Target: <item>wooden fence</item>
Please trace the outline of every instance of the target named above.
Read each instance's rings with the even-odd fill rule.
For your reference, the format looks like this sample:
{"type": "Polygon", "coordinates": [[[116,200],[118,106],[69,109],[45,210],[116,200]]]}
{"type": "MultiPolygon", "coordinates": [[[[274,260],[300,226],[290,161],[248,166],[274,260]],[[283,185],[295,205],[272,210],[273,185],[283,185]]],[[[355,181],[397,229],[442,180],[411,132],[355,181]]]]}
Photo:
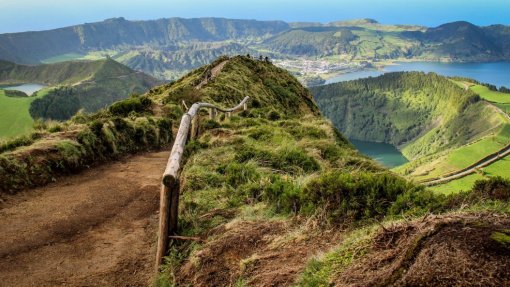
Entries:
{"type": "Polygon", "coordinates": [[[224,109],[209,103],[196,103],[191,106],[188,111],[182,116],[178,132],[175,139],[162,180],[162,186],[160,196],[160,205],[159,224],[157,248],[156,261],[156,270],[159,271],[163,258],[167,252],[169,237],[177,232],[179,198],[180,188],[179,178],[184,150],[188,139],[193,139],[198,136],[200,123],[198,114],[201,108],[209,108],[211,119],[215,119],[217,115],[218,111],[225,113],[228,118],[233,113],[247,109],[247,102],[250,97],[246,97],[236,106],[229,109],[224,109]]]}

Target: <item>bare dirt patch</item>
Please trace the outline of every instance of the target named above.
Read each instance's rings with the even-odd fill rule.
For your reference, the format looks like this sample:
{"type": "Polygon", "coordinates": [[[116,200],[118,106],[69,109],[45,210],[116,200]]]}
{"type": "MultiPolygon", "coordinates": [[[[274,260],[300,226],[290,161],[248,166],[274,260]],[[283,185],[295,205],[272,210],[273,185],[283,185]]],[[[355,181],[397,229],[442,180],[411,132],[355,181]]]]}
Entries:
{"type": "Polygon", "coordinates": [[[293,222],[287,221],[237,221],[227,224],[210,235],[213,239],[209,241],[200,251],[192,255],[184,264],[177,275],[178,286],[234,286],[239,282],[243,282],[250,286],[290,286],[296,279],[298,275],[305,267],[307,261],[318,253],[323,252],[339,243],[340,232],[326,231],[319,231],[319,229],[306,227],[302,221],[298,220],[293,222]]]}
{"type": "Polygon", "coordinates": [[[159,182],[169,153],[165,151],[132,156],[115,163],[103,165],[76,175],[63,178],[58,182],[45,187],[27,191],[8,198],[0,207],[0,280],[2,286],[146,286],[150,283],[153,272],[153,258],[159,200],[159,182]]]}
{"type": "Polygon", "coordinates": [[[433,218],[422,222],[406,223],[393,226],[381,231],[374,239],[368,255],[352,265],[335,279],[335,286],[510,286],[510,250],[491,238],[492,234],[499,230],[507,230],[510,226],[510,216],[505,216],[484,214],[480,215],[464,215],[433,218]]]}

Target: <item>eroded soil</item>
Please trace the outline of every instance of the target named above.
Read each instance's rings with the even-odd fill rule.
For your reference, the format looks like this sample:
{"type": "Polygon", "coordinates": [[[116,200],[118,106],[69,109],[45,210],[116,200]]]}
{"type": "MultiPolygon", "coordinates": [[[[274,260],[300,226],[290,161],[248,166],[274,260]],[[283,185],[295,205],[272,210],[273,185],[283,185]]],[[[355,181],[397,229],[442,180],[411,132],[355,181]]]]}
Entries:
{"type": "Polygon", "coordinates": [[[159,183],[168,155],[168,151],[163,151],[132,156],[117,162],[100,166],[73,176],[66,177],[46,187],[30,190],[7,199],[0,207],[0,286],[145,286],[149,285],[154,274],[154,257],[159,199],[159,183]]]}

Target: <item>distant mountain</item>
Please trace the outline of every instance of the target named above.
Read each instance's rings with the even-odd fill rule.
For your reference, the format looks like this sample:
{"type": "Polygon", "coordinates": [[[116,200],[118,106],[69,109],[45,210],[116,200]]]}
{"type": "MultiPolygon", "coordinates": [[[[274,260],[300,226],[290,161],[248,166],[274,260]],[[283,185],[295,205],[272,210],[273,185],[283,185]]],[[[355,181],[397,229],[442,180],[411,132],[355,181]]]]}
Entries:
{"type": "Polygon", "coordinates": [[[190,19],[174,18],[145,21],[128,21],[121,17],[108,20],[46,31],[0,34],[0,59],[18,63],[31,64],[76,59],[100,59],[107,55],[131,68],[143,71],[161,79],[176,79],[188,71],[204,64],[221,55],[253,54],[257,56],[261,54],[280,59],[314,59],[334,56],[348,62],[406,59],[457,61],[493,61],[510,59],[510,27],[501,25],[480,27],[467,22],[454,22],[431,28],[414,25],[384,25],[372,19],[363,19],[322,23],[243,20],[216,18],[200,18],[190,19]]]}
{"type": "Polygon", "coordinates": [[[96,111],[114,102],[125,98],[134,93],[144,93],[150,88],[162,82],[141,72],[135,71],[111,59],[93,61],[74,61],[33,66],[21,65],[0,60],[0,84],[39,83],[50,86],[46,95],[33,101],[30,108],[31,117],[62,120],[67,119],[81,109],[90,112],[96,111]]]}
{"type": "MultiPolygon", "coordinates": [[[[499,37],[489,32],[487,28],[476,26],[468,22],[460,21],[442,25],[435,28],[428,29],[424,32],[417,32],[412,35],[421,41],[423,45],[416,50],[416,55],[434,55],[438,57],[446,57],[454,60],[469,61],[501,59],[508,56],[503,49],[502,44],[505,40],[508,41],[510,35],[500,35],[499,37]]],[[[505,26],[490,29],[497,33],[505,26]]]]}
{"type": "Polygon", "coordinates": [[[143,45],[147,44],[159,46],[173,45],[183,41],[193,41],[197,42],[212,41],[221,41],[262,37],[276,34],[290,28],[286,22],[278,21],[236,20],[217,18],[207,18],[189,19],[175,18],[146,21],[128,21],[123,18],[115,18],[99,22],[80,25],[45,31],[4,34],[0,34],[0,59],[21,63],[31,64],[40,62],[48,58],[68,53],[84,53],[88,51],[110,49],[123,45],[143,45]]]}

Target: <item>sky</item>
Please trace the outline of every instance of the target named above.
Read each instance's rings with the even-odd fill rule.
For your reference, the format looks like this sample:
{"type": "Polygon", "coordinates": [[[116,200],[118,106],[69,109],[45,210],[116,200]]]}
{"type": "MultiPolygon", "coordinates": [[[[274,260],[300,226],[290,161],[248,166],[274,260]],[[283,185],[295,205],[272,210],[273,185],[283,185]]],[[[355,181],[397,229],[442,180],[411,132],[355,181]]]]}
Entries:
{"type": "Polygon", "coordinates": [[[370,18],[386,24],[417,24],[431,27],[453,21],[464,20],[479,25],[502,24],[510,25],[510,0],[504,0],[0,0],[0,33],[43,30],[91,22],[95,22],[114,17],[123,17],[129,20],[145,20],[174,17],[192,18],[197,17],[220,17],[240,19],[281,20],[292,22],[299,21],[328,22],[339,20],[370,18]]]}

